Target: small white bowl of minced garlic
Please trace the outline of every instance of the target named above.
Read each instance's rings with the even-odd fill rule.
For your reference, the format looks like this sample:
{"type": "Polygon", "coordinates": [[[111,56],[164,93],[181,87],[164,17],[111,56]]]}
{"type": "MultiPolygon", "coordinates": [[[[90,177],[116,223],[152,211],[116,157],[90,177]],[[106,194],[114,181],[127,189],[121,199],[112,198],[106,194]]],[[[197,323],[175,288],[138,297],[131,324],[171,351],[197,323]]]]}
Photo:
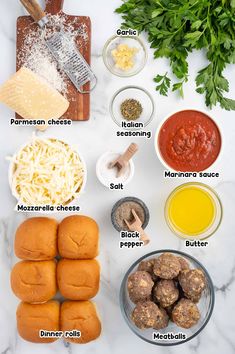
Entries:
{"type": "Polygon", "coordinates": [[[147,59],[147,53],[144,45],[141,39],[137,36],[112,36],[106,43],[103,50],[103,59],[105,64],[109,71],[115,75],[122,77],[128,77],[133,76],[140,72],[144,67],[146,63],[147,59]]]}

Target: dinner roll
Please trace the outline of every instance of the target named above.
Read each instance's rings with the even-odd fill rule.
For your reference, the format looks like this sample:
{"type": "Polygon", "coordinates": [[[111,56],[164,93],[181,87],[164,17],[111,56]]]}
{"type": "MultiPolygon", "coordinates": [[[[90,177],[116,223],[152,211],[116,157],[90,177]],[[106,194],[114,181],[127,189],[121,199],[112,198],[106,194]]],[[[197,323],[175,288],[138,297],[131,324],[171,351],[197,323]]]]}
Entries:
{"type": "Polygon", "coordinates": [[[100,336],[101,330],[101,323],[97,315],[95,306],[92,302],[88,301],[67,301],[62,304],[61,309],[61,316],[60,320],[61,324],[61,330],[65,332],[66,331],[78,330],[82,333],[80,338],[65,338],[64,337],[65,341],[83,344],[92,341],[96,339],[100,336]]]}
{"type": "Polygon", "coordinates": [[[34,217],[28,219],[21,224],[18,228],[16,232],[15,239],[15,253],[18,258],[25,260],[51,260],[56,256],[57,252],[57,221],[53,219],[45,217],[34,217]]]}
{"type": "Polygon", "coordinates": [[[74,259],[91,259],[95,258],[98,254],[99,233],[99,229],[97,224],[92,218],[85,216],[76,215],[67,217],[60,223],[58,231],[58,245],[59,253],[63,258],[74,259]]]}
{"type": "Polygon", "coordinates": [[[23,301],[33,303],[38,303],[45,302],[53,298],[57,292],[56,277],[56,261],[40,261],[36,262],[32,261],[21,261],[14,266],[11,273],[11,286],[14,293],[17,297],[23,301]]]}
{"type": "Polygon", "coordinates": [[[54,331],[59,331],[60,311],[60,304],[56,301],[50,301],[43,304],[30,304],[22,302],[19,304],[16,315],[17,319],[17,324],[18,332],[21,337],[27,341],[37,343],[48,343],[53,342],[57,340],[57,338],[40,338],[39,330],[54,331]]]}
{"type": "Polygon", "coordinates": [[[73,300],[87,300],[93,297],[97,294],[99,288],[100,274],[100,268],[99,263],[95,260],[69,260],[63,259],[59,261],[57,268],[57,280],[59,289],[61,293],[65,298],[73,300]]]}

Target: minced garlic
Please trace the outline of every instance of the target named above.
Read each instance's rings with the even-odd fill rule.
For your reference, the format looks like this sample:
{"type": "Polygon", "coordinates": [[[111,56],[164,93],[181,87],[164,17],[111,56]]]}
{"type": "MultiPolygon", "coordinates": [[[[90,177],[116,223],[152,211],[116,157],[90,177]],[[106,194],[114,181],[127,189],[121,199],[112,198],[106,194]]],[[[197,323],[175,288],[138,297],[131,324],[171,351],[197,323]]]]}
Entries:
{"type": "Polygon", "coordinates": [[[133,68],[135,64],[134,59],[135,56],[138,51],[138,49],[134,47],[130,47],[126,44],[119,44],[116,49],[112,50],[112,55],[115,62],[115,66],[120,69],[126,71],[127,71],[133,68]]]}

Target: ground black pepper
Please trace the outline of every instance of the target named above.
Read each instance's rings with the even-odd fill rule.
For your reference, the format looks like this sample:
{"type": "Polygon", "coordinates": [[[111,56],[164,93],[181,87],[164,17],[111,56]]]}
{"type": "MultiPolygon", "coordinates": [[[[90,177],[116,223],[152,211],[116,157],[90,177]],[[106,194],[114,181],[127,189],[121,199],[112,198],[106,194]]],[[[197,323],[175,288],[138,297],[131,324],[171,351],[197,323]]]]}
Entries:
{"type": "Polygon", "coordinates": [[[129,231],[129,229],[126,224],[124,220],[125,218],[128,222],[133,223],[134,219],[132,212],[132,209],[134,209],[141,221],[143,225],[145,221],[145,212],[142,206],[136,202],[128,201],[130,202],[123,202],[116,210],[114,216],[116,222],[123,231],[129,231]]]}

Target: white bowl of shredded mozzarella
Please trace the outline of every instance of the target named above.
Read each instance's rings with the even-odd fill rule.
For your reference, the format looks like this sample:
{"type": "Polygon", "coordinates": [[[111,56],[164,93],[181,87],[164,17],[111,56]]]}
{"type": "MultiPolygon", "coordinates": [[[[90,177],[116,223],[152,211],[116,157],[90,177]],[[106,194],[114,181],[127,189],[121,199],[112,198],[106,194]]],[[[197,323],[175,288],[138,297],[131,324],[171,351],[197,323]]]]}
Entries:
{"type": "Polygon", "coordinates": [[[81,193],[85,186],[86,180],[86,167],[84,162],[80,155],[71,147],[66,143],[60,140],[52,138],[40,138],[34,136],[30,142],[23,147],[10,159],[9,176],[9,181],[13,196],[21,203],[28,206],[34,206],[51,205],[55,206],[68,204],[78,197],[81,193]]]}

